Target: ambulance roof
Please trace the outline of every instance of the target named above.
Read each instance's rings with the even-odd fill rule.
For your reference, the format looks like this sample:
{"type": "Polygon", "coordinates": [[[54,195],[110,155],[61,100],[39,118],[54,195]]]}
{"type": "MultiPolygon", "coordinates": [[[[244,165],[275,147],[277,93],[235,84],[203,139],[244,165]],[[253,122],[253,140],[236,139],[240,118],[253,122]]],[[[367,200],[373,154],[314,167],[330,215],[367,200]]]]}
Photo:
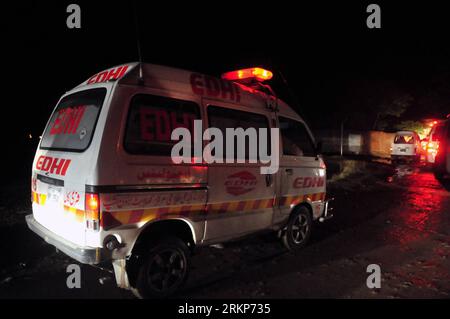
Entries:
{"type": "Polygon", "coordinates": [[[116,82],[120,85],[138,85],[190,95],[198,95],[213,102],[215,100],[235,104],[243,105],[257,109],[263,109],[267,107],[267,102],[278,103],[281,114],[297,118],[299,118],[298,114],[283,101],[265,93],[237,83],[211,76],[191,71],[159,65],[144,63],[142,65],[142,74],[143,82],[140,78],[139,62],[126,63],[128,64],[119,65],[95,74],[73,89],[78,90],[87,86],[112,85],[116,82]]]}

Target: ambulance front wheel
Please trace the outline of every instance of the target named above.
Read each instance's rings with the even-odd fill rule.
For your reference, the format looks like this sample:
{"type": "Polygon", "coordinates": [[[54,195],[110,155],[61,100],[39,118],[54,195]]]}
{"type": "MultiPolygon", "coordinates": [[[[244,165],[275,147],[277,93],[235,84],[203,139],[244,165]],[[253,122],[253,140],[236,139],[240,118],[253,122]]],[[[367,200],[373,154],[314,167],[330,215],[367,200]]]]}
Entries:
{"type": "Polygon", "coordinates": [[[176,237],[165,237],[160,240],[151,248],[138,269],[136,287],[132,290],[138,297],[145,298],[162,298],[170,296],[180,288],[185,282],[187,278],[190,262],[190,252],[186,244],[180,239],[176,237]]]}
{"type": "Polygon", "coordinates": [[[288,250],[293,250],[301,248],[306,245],[310,237],[312,228],[312,218],[310,212],[306,206],[300,206],[292,213],[289,219],[288,223],[284,232],[282,238],[283,243],[288,250]]]}

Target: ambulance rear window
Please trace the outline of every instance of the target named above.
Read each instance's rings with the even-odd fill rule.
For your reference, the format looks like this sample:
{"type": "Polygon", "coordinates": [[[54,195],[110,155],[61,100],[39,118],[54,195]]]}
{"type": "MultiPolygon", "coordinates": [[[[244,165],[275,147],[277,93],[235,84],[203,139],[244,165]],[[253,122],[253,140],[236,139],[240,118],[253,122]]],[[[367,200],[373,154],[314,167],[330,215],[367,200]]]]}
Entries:
{"type": "Polygon", "coordinates": [[[44,149],[81,152],[87,149],[91,141],[96,124],[98,116],[106,94],[106,88],[97,88],[83,91],[72,94],[65,97],[61,100],[52,116],[44,133],[41,144],[41,148],[44,149]]]}
{"type": "Polygon", "coordinates": [[[125,150],[131,154],[162,156],[170,156],[172,148],[178,141],[171,140],[171,135],[173,130],[179,127],[184,127],[190,130],[192,137],[193,133],[194,120],[200,119],[200,111],[198,105],[194,102],[159,96],[139,94],[132,99],[128,117],[124,145],[125,150]]]}

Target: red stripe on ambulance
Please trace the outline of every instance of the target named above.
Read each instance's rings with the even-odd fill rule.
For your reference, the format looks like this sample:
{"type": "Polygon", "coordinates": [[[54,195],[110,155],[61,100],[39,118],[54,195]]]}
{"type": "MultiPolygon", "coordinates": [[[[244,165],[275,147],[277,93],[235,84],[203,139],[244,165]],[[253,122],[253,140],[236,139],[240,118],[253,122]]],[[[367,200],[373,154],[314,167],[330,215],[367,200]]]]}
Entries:
{"type": "Polygon", "coordinates": [[[65,176],[68,168],[71,162],[71,160],[69,159],[57,158],[42,155],[38,159],[36,163],[36,169],[42,171],[47,172],[58,175],[65,176]]]}

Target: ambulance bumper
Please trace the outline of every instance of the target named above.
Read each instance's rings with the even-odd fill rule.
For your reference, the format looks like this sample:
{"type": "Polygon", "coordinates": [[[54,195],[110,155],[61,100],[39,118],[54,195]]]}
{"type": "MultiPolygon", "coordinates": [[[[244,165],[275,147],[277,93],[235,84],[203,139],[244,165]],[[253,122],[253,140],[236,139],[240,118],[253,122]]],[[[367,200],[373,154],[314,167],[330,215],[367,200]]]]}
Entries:
{"type": "Polygon", "coordinates": [[[67,255],[81,263],[86,264],[97,264],[103,261],[101,257],[102,257],[102,248],[97,248],[85,247],[79,246],[57,235],[46,228],[36,221],[32,214],[30,214],[25,217],[29,229],[44,239],[48,243],[52,245],[67,255]]]}
{"type": "Polygon", "coordinates": [[[394,160],[401,160],[412,161],[416,159],[417,157],[417,155],[411,154],[412,155],[407,154],[403,154],[399,155],[395,154],[391,154],[391,159],[394,160]]]}
{"type": "Polygon", "coordinates": [[[333,214],[331,213],[333,209],[334,208],[330,207],[330,202],[334,200],[334,198],[330,198],[325,200],[323,212],[319,219],[320,222],[323,222],[333,217],[333,214]]]}

